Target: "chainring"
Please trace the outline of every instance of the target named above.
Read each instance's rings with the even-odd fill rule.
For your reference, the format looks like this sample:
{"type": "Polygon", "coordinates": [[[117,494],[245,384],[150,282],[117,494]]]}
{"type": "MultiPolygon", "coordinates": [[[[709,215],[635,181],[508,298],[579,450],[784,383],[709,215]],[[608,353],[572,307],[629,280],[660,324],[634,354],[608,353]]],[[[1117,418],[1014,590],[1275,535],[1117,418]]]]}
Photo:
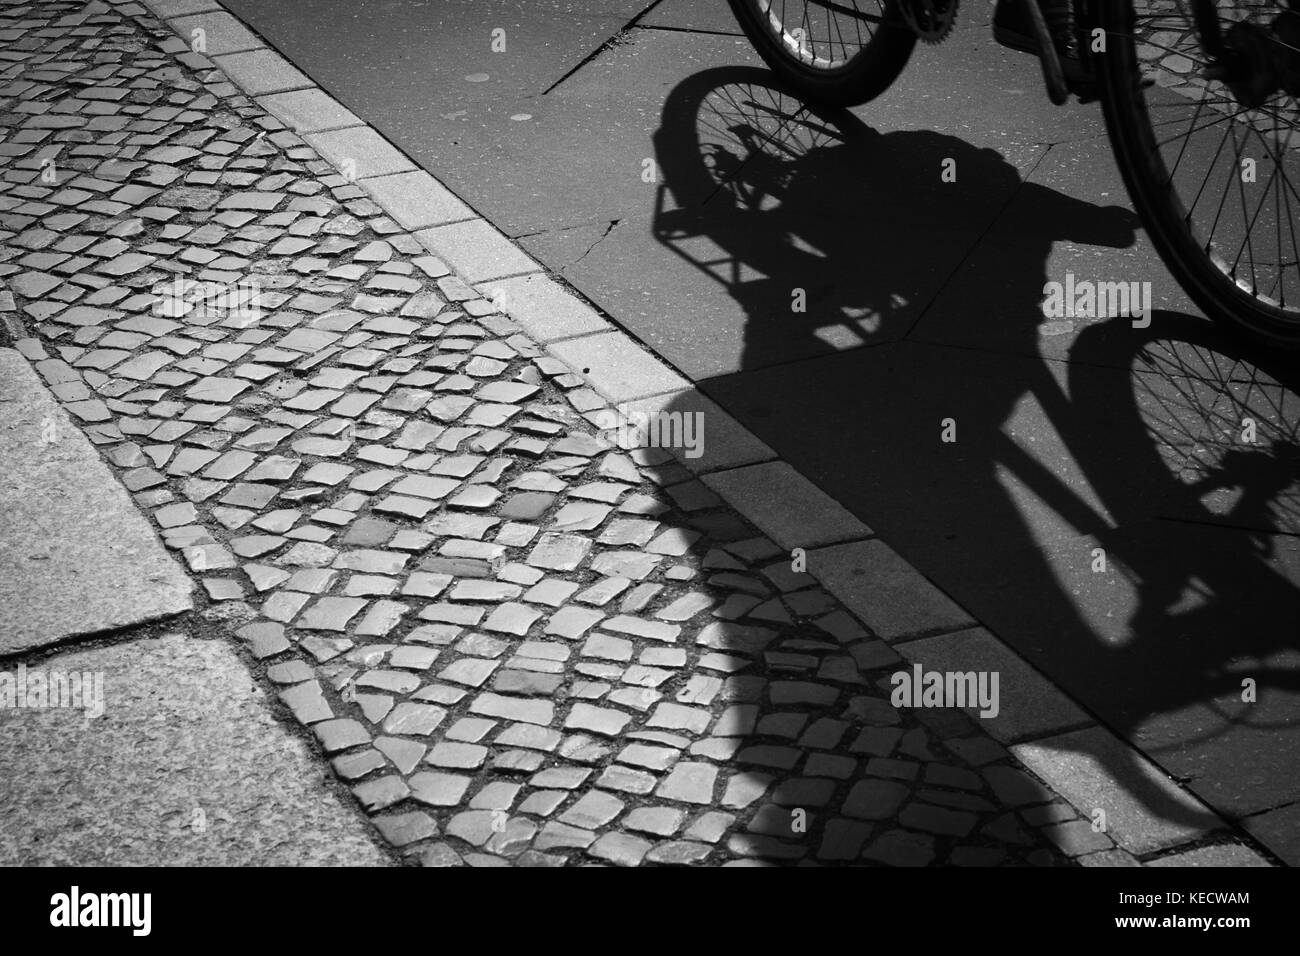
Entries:
{"type": "Polygon", "coordinates": [[[905,23],[923,42],[934,44],[943,42],[951,32],[955,23],[959,0],[899,0],[899,11],[905,23]]]}

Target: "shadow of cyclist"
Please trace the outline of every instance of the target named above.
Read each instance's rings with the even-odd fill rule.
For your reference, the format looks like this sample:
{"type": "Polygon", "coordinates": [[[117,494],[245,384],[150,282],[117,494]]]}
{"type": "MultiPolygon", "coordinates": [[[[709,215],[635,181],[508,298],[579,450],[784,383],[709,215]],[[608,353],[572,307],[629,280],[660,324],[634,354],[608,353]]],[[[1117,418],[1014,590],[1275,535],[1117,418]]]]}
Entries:
{"type": "MultiPolygon", "coordinates": [[[[1183,452],[1181,435],[1154,434],[1145,419],[1156,371],[1138,361],[1160,331],[1190,321],[1189,351],[1235,356],[1238,347],[1189,317],[1160,314],[1151,330],[1134,330],[1127,318],[1049,329],[1041,306],[1053,243],[1123,248],[1135,242],[1133,213],[1121,207],[1100,207],[1028,181],[998,153],[931,130],[881,134],[842,111],[813,110],[774,86],[765,71],[737,68],[701,72],[680,83],[654,137],[669,195],[654,226],[667,245],[701,233],[733,263],[701,265],[723,280],[748,316],[739,374],[700,388],[846,505],[1120,736],[1160,762],[1187,766],[1210,711],[1230,735],[1252,722],[1229,700],[1256,677],[1261,693],[1296,689],[1295,671],[1276,657],[1292,650],[1297,592],[1250,541],[1275,541],[1277,497],[1293,484],[1293,447],[1284,438],[1227,453],[1205,467],[1202,484],[1181,482],[1170,472],[1166,445],[1183,452]],[[921,316],[949,276],[973,296],[939,318],[967,338],[986,333],[998,353],[926,344],[914,332],[921,316]],[[1045,331],[1076,334],[1069,364],[1042,359],[1045,331]],[[972,248],[998,222],[996,267],[973,261],[972,248]],[[1200,500],[1213,486],[1240,491],[1235,506],[1217,512],[1200,500]],[[948,414],[960,421],[960,442],[941,443],[937,424],[948,414]],[[1097,546],[1110,556],[1110,574],[1092,577],[1097,546]]],[[[1099,745],[1095,732],[1058,735],[1034,745],[1079,766],[1102,763],[1134,803],[1170,835],[1214,828],[1221,822],[1140,767],[1136,754],[1099,745]]],[[[1219,400],[1213,378],[1186,389],[1185,371],[1153,386],[1173,421],[1198,428],[1191,441],[1223,442],[1206,410],[1219,400]]],[[[858,654],[859,676],[887,694],[889,675],[899,668],[886,654],[858,654]]],[[[1270,708],[1247,750],[1253,759],[1282,745],[1268,723],[1291,706],[1270,708]]],[[[1228,816],[1251,812],[1237,794],[1199,791],[1228,816]]],[[[935,740],[912,751],[892,745],[865,752],[869,757],[922,759],[935,740]]],[[[1032,711],[1032,687],[1003,686],[1005,706],[1032,711]]],[[[1044,736],[1032,716],[1013,740],[1044,736]]],[[[698,394],[679,399],[668,411],[702,408],[698,394]]],[[[705,441],[704,471],[726,460],[705,441]]],[[[758,700],[758,724],[779,711],[771,700],[758,700]]],[[[824,640],[817,627],[795,613],[791,625],[824,640]]],[[[918,711],[930,732],[943,727],[943,717],[918,711]]],[[[776,744],[748,725],[753,747],[776,744]]],[[[788,769],[773,786],[804,779],[788,769]]],[[[766,787],[773,768],[753,771],[766,787]]]]}

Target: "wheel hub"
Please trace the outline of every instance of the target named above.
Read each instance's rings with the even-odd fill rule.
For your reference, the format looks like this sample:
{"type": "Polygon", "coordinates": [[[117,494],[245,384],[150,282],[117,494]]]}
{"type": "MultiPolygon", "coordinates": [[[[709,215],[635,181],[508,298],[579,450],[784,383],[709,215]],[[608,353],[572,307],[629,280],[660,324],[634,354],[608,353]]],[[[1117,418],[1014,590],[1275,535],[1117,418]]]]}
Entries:
{"type": "Polygon", "coordinates": [[[1267,27],[1248,22],[1235,22],[1224,36],[1225,56],[1207,72],[1209,77],[1224,82],[1241,105],[1247,108],[1258,108],[1279,90],[1300,98],[1300,14],[1288,9],[1280,15],[1267,27]]]}

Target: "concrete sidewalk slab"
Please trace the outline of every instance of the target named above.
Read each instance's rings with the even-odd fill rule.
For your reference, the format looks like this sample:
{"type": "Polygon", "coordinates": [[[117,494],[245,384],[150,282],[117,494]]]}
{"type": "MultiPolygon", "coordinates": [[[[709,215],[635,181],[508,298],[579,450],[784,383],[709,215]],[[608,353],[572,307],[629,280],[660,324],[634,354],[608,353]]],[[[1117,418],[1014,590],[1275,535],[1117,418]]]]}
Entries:
{"type": "Polygon", "coordinates": [[[584,376],[595,390],[614,402],[628,401],[679,390],[690,386],[687,380],[646,351],[630,337],[620,331],[609,331],[553,343],[549,351],[584,376]]]}
{"type": "Polygon", "coordinates": [[[626,403],[620,407],[628,414],[649,417],[678,415],[700,415],[702,443],[701,454],[691,458],[687,453],[690,449],[676,448],[666,449],[691,470],[702,475],[768,461],[777,458],[774,451],[697,389],[691,388],[626,403]]]}
{"type": "Polygon", "coordinates": [[[332,97],[317,88],[295,90],[259,97],[257,102],[298,133],[307,133],[360,125],[360,120],[349,110],[332,97]]]}
{"type": "Polygon", "coordinates": [[[0,348],[0,462],[4,463],[0,486],[0,604],[6,620],[0,631],[0,653],[18,652],[93,633],[156,620],[191,609],[191,581],[170,556],[120,484],[19,352],[0,348]]]}
{"type": "Polygon", "coordinates": [[[808,553],[808,571],[820,580],[827,589],[842,601],[879,636],[886,640],[953,629],[977,623],[970,616],[882,540],[843,543],[808,553]]]}
{"type": "Polygon", "coordinates": [[[873,533],[869,528],[784,461],[770,461],[764,463],[706,476],[703,481],[784,549],[809,548],[868,537],[873,533]]]}
{"type": "Polygon", "coordinates": [[[238,20],[228,13],[216,11],[178,18],[170,24],[180,34],[194,38],[196,30],[203,30],[203,48],[195,51],[212,56],[255,49],[263,45],[261,41],[238,20]]]}
{"type": "Polygon", "coordinates": [[[341,169],[348,171],[357,179],[381,176],[406,171],[414,171],[417,167],[368,125],[308,135],[304,137],[323,157],[341,169]]]}
{"type": "Polygon", "coordinates": [[[1286,806],[1244,819],[1240,823],[1249,833],[1290,866],[1300,866],[1300,803],[1293,803],[1286,806]]]}
{"type": "MultiPolygon", "coordinates": [[[[950,672],[993,671],[999,674],[998,714],[978,719],[982,728],[1003,743],[1078,728],[1092,719],[1058,688],[984,628],[973,629],[900,643],[894,648],[909,661],[922,664],[925,669],[950,672]]],[[[979,707],[966,709],[973,716],[977,716],[979,707]]]]}
{"type": "Polygon", "coordinates": [[[89,719],[83,708],[0,708],[0,807],[0,865],[80,866],[166,865],[209,866],[388,865],[389,858],[374,842],[366,822],[324,785],[322,770],[306,746],[275,720],[263,693],[229,644],[173,634],[161,638],[56,655],[42,662],[38,671],[102,675],[103,715],[89,719]]]}
{"type": "Polygon", "coordinates": [[[1170,848],[1202,836],[1224,824],[1220,818],[1193,797],[1177,787],[1158,767],[1103,728],[1096,727],[1012,747],[1012,754],[1091,819],[1099,809],[1105,812],[1105,831],[1123,848],[1138,855],[1170,848]]]}
{"type": "Polygon", "coordinates": [[[473,211],[449,191],[429,173],[422,171],[410,171],[364,179],[360,183],[400,226],[412,230],[468,219],[474,216],[473,211]]]}
{"type": "Polygon", "coordinates": [[[224,8],[215,0],[149,0],[148,5],[160,16],[165,18],[180,17],[210,11],[220,11],[224,8]]]}
{"type": "Polygon", "coordinates": [[[554,279],[539,272],[480,284],[476,289],[497,304],[535,340],[541,343],[611,330],[612,326],[589,305],[569,292],[554,279]]]}
{"type": "Polygon", "coordinates": [[[482,218],[464,221],[425,230],[417,234],[417,238],[438,255],[448,262],[470,283],[477,283],[540,270],[539,265],[482,218]]]}
{"type": "Polygon", "coordinates": [[[214,62],[238,85],[251,97],[291,90],[301,90],[311,85],[310,79],[273,51],[264,48],[215,57],[214,62]]]}

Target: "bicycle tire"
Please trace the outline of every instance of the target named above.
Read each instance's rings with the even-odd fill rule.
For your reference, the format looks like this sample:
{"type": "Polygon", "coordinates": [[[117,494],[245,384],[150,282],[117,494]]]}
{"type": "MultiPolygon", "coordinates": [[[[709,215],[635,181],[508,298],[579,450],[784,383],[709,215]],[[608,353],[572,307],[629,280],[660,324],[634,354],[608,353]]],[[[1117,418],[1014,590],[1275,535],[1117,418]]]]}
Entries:
{"type": "Polygon", "coordinates": [[[1230,273],[1197,238],[1188,222],[1190,216],[1172,187],[1172,179],[1160,151],[1160,144],[1146,100],[1137,47],[1137,23],[1132,0],[1097,0],[1097,23],[1105,32],[1106,54],[1093,57],[1098,69],[1103,112],[1114,155],[1131,200],[1163,262],[1188,295],[1205,314],[1256,341],[1278,348],[1300,349],[1300,311],[1283,309],[1259,298],[1230,273]]]}
{"type": "Polygon", "coordinates": [[[782,35],[778,36],[774,28],[781,20],[776,14],[765,12],[771,9],[771,0],[728,0],[739,25],[754,48],[767,65],[801,95],[813,101],[839,106],[854,106],[870,101],[888,89],[907,64],[916,42],[916,35],[901,23],[885,22],[877,25],[868,42],[841,67],[821,69],[811,65],[795,53],[788,33],[781,23],[782,35]]]}
{"type": "MultiPolygon", "coordinates": [[[[702,129],[727,139],[732,122],[719,122],[716,113],[701,123],[701,115],[715,103],[734,104],[739,109],[751,101],[763,103],[744,124],[761,125],[761,116],[774,117],[782,126],[781,142],[788,148],[800,149],[803,138],[790,132],[809,120],[842,143],[865,133],[866,127],[848,111],[833,105],[807,102],[781,78],[757,66],[728,66],[711,68],[688,78],[671,92],[664,103],[660,127],[653,137],[665,187],[682,213],[691,214],[707,199],[710,215],[716,220],[737,221],[736,216],[763,217],[763,213],[744,204],[730,191],[730,178],[710,168],[706,160],[708,144],[701,137],[702,129]],[[743,91],[744,95],[732,98],[732,90],[743,91]]],[[[781,273],[794,261],[810,254],[792,248],[785,234],[773,235],[760,229],[748,228],[738,231],[714,230],[709,239],[729,256],[766,275],[781,273]]],[[[754,157],[741,153],[737,169],[744,168],[754,157]]],[[[662,243],[672,241],[659,234],[661,224],[657,219],[653,228],[662,243]]],[[[739,143],[730,143],[728,147],[739,152],[739,143]]]]}

